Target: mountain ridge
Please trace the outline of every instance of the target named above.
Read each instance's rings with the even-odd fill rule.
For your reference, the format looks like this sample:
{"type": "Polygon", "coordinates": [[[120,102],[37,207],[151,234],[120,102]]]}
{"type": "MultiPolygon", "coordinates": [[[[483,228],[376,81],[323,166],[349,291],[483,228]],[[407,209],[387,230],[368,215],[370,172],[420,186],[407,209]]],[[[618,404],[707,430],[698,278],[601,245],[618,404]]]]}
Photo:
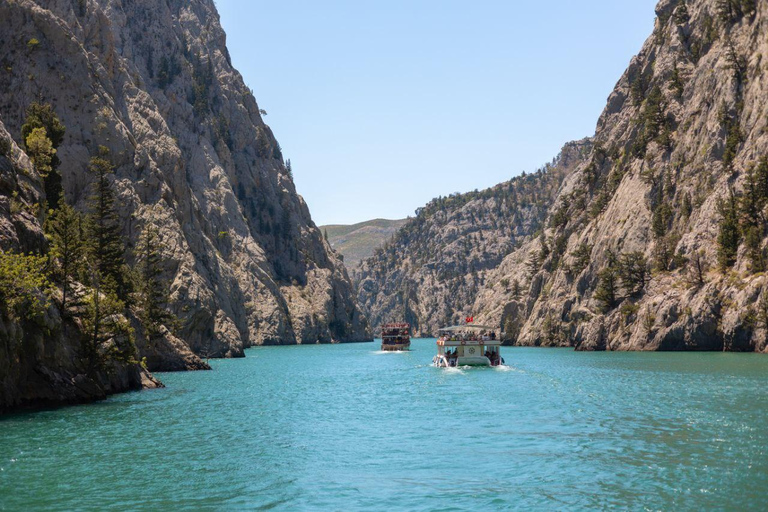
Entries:
{"type": "Polygon", "coordinates": [[[408,219],[393,220],[378,218],[349,225],[335,224],[319,226],[333,249],[342,255],[348,271],[354,275],[360,262],[373,254],[374,250],[384,244],[408,219]]]}

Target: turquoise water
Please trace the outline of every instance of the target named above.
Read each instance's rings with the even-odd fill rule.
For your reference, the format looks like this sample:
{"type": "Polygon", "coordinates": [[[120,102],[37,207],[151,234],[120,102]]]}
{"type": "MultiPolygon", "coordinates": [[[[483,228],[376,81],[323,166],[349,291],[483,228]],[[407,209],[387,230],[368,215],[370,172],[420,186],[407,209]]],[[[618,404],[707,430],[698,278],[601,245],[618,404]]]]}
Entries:
{"type": "Polygon", "coordinates": [[[768,356],[742,354],[577,353],[566,349],[503,349],[509,369],[437,369],[429,366],[434,350],[434,340],[414,340],[411,353],[378,353],[378,344],[260,348],[247,350],[247,359],[213,361],[215,371],[160,375],[168,389],[120,395],[98,404],[0,418],[0,510],[76,509],[155,510],[236,510],[267,509],[378,510],[599,509],[615,507],[634,510],[767,509],[768,500],[768,356]]]}

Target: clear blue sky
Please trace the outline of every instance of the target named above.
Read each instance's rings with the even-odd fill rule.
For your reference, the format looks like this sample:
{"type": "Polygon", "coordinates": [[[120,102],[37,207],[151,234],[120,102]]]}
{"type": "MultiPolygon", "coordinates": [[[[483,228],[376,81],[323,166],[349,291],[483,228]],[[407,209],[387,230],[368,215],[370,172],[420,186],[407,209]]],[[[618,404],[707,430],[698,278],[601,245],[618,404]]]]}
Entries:
{"type": "Polygon", "coordinates": [[[653,28],[655,0],[553,0],[529,3],[510,0],[441,1],[435,0],[216,0],[235,67],[241,71],[292,164],[297,188],[306,200],[316,224],[352,223],[379,217],[404,218],[435,196],[488,187],[551,161],[565,142],[593,134],[596,123],[612,88],[653,28]]]}

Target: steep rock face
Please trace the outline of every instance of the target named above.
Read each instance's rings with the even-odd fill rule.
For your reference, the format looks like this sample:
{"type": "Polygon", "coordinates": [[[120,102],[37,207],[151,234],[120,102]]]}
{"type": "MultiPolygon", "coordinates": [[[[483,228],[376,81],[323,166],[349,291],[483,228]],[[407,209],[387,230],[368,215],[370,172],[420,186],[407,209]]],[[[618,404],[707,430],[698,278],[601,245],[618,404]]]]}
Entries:
{"type": "MultiPolygon", "coordinates": [[[[358,299],[376,329],[387,321],[409,321],[416,335],[426,336],[435,334],[440,326],[457,322],[470,312],[478,292],[487,282],[487,276],[521,243],[540,230],[562,182],[583,160],[590,150],[591,142],[587,139],[567,144],[555,160],[534,174],[522,176],[486,190],[435,199],[423,208],[398,231],[394,238],[370,258],[362,262],[357,277],[358,299]]],[[[505,282],[505,286],[511,289],[515,283],[505,282]]]]}
{"type": "MultiPolygon", "coordinates": [[[[78,366],[81,333],[73,323],[63,321],[56,307],[50,305],[41,318],[32,321],[16,320],[0,313],[0,413],[20,407],[84,402],[102,398],[109,394],[134,389],[157,387],[160,383],[138,364],[114,364],[106,371],[95,374],[86,372],[78,366]]],[[[0,120],[0,250],[26,253],[44,251],[46,244],[38,216],[42,193],[41,181],[26,155],[14,142],[0,120]]]]}
{"type": "Polygon", "coordinates": [[[241,355],[244,347],[259,344],[304,343],[369,340],[370,332],[355,302],[353,289],[342,263],[332,252],[311,219],[305,203],[296,192],[279,147],[239,73],[232,68],[213,1],[24,0],[0,3],[0,46],[4,49],[0,65],[0,115],[17,141],[26,106],[35,99],[50,102],[68,129],[59,153],[66,197],[82,209],[90,180],[86,162],[104,146],[116,166],[115,179],[126,238],[133,241],[149,219],[158,225],[172,286],[170,298],[183,326],[178,336],[198,354],[215,357],[241,355]]]}
{"type": "Polygon", "coordinates": [[[766,350],[766,317],[761,301],[765,294],[765,276],[754,267],[752,255],[765,253],[765,211],[755,212],[759,222],[749,250],[744,240],[746,220],[741,212],[737,224],[741,239],[732,267],[718,268],[718,238],[724,210],[733,192],[743,212],[743,191],[749,187],[747,171],[768,154],[768,3],[730,0],[663,0],[658,4],[655,30],[617,84],[599,121],[590,158],[566,179],[549,214],[545,240],[566,240],[561,252],[549,256],[534,270],[525,264],[540,251],[540,240],[530,240],[507,257],[491,275],[472,308],[478,320],[501,326],[510,342],[526,345],[575,345],[581,349],[636,350],[766,350]],[[634,291],[619,279],[614,304],[607,304],[599,290],[623,253],[643,256],[653,270],[634,291]],[[518,298],[493,285],[503,279],[524,281],[526,293],[518,298]]]}

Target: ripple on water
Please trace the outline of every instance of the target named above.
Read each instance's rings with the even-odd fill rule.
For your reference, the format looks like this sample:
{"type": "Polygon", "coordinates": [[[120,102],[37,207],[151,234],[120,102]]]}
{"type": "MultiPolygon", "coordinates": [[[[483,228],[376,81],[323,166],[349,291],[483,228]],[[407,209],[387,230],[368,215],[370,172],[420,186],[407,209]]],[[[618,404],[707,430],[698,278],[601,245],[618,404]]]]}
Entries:
{"type": "Polygon", "coordinates": [[[101,508],[130,509],[390,509],[431,510],[449,503],[455,509],[602,509],[606,508],[693,509],[768,509],[768,431],[768,358],[742,354],[593,354],[554,349],[503,349],[508,366],[489,368],[434,368],[434,340],[414,340],[410,353],[371,351],[371,344],[248,349],[246,359],[212,362],[216,371],[161,375],[168,388],[116,396],[100,404],[9,416],[0,420],[0,510],[101,508]],[[384,354],[402,354],[408,357],[375,357],[384,354]]]}

